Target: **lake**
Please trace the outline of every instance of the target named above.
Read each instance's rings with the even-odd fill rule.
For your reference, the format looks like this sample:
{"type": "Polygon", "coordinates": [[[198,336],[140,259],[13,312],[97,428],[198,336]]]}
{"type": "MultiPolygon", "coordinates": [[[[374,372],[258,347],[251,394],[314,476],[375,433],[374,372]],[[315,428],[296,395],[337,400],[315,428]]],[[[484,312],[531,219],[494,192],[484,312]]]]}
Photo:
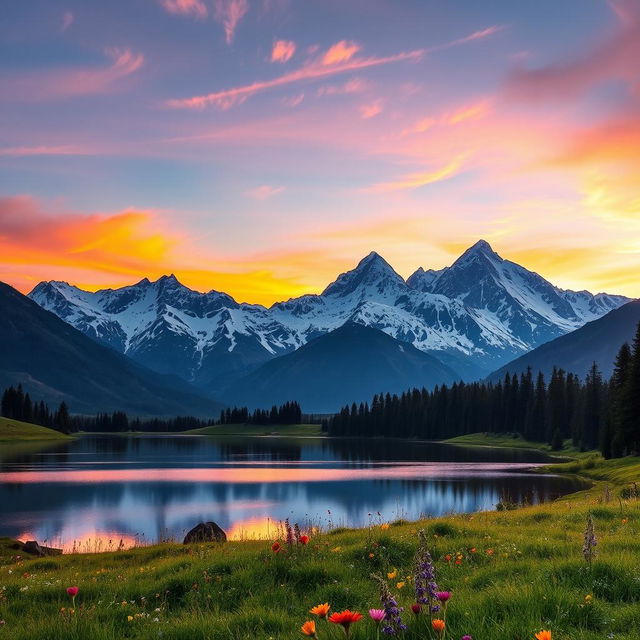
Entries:
{"type": "Polygon", "coordinates": [[[585,487],[582,482],[569,478],[531,473],[531,467],[549,460],[545,453],[520,449],[470,448],[443,444],[400,441],[262,437],[116,436],[88,436],[38,449],[33,444],[17,445],[0,444],[0,536],[33,539],[70,550],[96,551],[173,539],[180,540],[197,522],[213,520],[225,530],[231,539],[276,537],[279,522],[286,518],[305,526],[355,526],[428,516],[493,509],[504,495],[512,501],[544,502],[585,487]]]}

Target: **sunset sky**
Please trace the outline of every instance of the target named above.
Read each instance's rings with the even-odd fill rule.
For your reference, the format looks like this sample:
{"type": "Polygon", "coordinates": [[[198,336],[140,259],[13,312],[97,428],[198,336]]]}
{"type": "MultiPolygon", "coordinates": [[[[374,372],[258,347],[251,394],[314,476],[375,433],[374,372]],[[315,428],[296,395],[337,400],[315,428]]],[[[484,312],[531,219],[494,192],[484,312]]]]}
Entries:
{"type": "Polygon", "coordinates": [[[640,295],[640,0],[435,1],[431,0],[24,0],[0,6],[0,278],[26,292],[42,279],[65,280],[84,288],[115,287],[172,272],[193,289],[226,291],[240,301],[267,303],[318,290],[374,249],[406,277],[419,266],[441,268],[482,237],[502,255],[535,270],[562,287],[640,295]]]}

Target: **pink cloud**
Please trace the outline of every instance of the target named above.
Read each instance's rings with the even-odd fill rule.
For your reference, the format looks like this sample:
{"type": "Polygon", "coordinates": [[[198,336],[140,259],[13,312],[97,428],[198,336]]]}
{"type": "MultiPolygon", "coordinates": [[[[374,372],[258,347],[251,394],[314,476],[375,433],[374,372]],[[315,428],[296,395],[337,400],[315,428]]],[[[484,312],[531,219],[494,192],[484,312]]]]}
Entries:
{"type": "Polygon", "coordinates": [[[227,44],[231,44],[238,24],[247,12],[249,8],[247,0],[215,0],[214,9],[214,18],[223,25],[227,44]]]}
{"type": "Polygon", "coordinates": [[[347,62],[357,53],[361,50],[361,46],[355,43],[343,40],[333,45],[327,50],[322,59],[322,64],[326,65],[330,65],[347,62]]]}
{"type": "Polygon", "coordinates": [[[70,11],[65,11],[63,15],[62,24],[62,30],[63,32],[70,28],[74,21],[74,14],[70,11]]]}
{"type": "Polygon", "coordinates": [[[268,199],[283,192],[285,187],[276,187],[269,185],[262,185],[246,192],[247,195],[253,199],[263,201],[268,199]]]}
{"type": "Polygon", "coordinates": [[[108,48],[104,52],[112,61],[111,65],[105,68],[74,68],[56,69],[49,71],[40,71],[2,78],[5,101],[34,101],[58,99],[82,95],[101,94],[116,90],[118,83],[141,68],[144,63],[144,55],[133,53],[130,49],[108,48]]]}
{"type": "Polygon", "coordinates": [[[464,155],[460,155],[447,164],[434,170],[423,172],[419,172],[405,175],[393,181],[384,183],[379,183],[372,186],[368,191],[377,193],[382,192],[402,190],[412,190],[430,184],[448,179],[460,173],[463,166],[464,159],[464,155]]]}
{"type": "Polygon", "coordinates": [[[640,59],[640,3],[636,0],[620,0],[611,4],[619,21],[618,27],[597,45],[570,60],[537,69],[518,69],[512,74],[507,83],[507,95],[519,100],[569,100],[585,93],[595,86],[613,79],[622,80],[632,87],[637,83],[638,63],[640,59]]]}
{"type": "Polygon", "coordinates": [[[302,93],[296,95],[284,98],[282,101],[285,106],[292,108],[299,106],[303,101],[305,96],[304,92],[300,92],[302,93]]]}
{"type": "Polygon", "coordinates": [[[203,1],[204,0],[161,0],[161,4],[165,10],[170,13],[191,16],[199,19],[204,18],[208,15],[207,7],[203,1]]]}
{"type": "Polygon", "coordinates": [[[278,40],[274,42],[271,54],[271,62],[275,62],[286,63],[292,58],[296,50],[296,45],[294,41],[278,40]]]}
{"type": "Polygon", "coordinates": [[[314,63],[304,66],[297,70],[267,81],[258,81],[251,84],[191,98],[168,100],[167,106],[177,108],[201,109],[210,105],[214,105],[224,109],[235,104],[241,103],[249,97],[259,92],[303,81],[308,81],[372,67],[403,61],[415,61],[420,59],[423,53],[422,49],[383,57],[358,58],[328,66],[322,63],[314,63]]]}
{"type": "Polygon", "coordinates": [[[383,110],[382,102],[381,100],[377,100],[373,102],[366,104],[360,106],[360,112],[363,118],[366,119],[372,118],[380,114],[383,110]]]}
{"type": "Polygon", "coordinates": [[[363,79],[357,78],[353,78],[344,83],[337,85],[328,85],[319,87],[316,93],[319,96],[324,96],[359,93],[363,92],[372,85],[363,79]]]}

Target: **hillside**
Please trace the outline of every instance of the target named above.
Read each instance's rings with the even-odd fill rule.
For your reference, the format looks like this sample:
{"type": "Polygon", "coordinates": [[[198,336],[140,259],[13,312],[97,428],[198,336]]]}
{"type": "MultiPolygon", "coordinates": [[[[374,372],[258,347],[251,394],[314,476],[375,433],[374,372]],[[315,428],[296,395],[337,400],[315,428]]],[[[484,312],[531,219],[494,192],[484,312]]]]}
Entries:
{"type": "Polygon", "coordinates": [[[605,378],[609,378],[613,371],[614,360],[623,342],[631,343],[640,319],[640,301],[633,301],[611,312],[599,319],[588,323],[579,329],[549,342],[520,357],[496,371],[488,378],[493,381],[503,378],[506,373],[522,373],[529,367],[535,372],[542,371],[547,377],[555,366],[579,375],[583,378],[594,361],[598,364],[605,378]]]}
{"type": "Polygon", "coordinates": [[[380,392],[399,393],[414,387],[432,387],[437,384],[454,382],[459,376],[450,368],[435,358],[406,343],[399,342],[381,331],[349,322],[334,331],[311,341],[296,351],[268,362],[229,388],[225,397],[229,403],[262,408],[296,399],[306,412],[319,413],[333,412],[350,403],[370,402],[373,395],[380,392]]]}
{"type": "Polygon", "coordinates": [[[221,408],[220,404],[200,396],[186,382],[174,377],[164,376],[151,371],[91,339],[6,284],[0,283],[0,389],[21,383],[33,398],[41,399],[53,406],[64,400],[74,413],[90,413],[119,410],[138,415],[170,415],[185,414],[203,416],[215,415],[221,408]]]}
{"type": "Polygon", "coordinates": [[[68,440],[70,437],[52,429],[45,427],[3,417],[0,417],[0,441],[12,441],[51,440],[68,440]]]}

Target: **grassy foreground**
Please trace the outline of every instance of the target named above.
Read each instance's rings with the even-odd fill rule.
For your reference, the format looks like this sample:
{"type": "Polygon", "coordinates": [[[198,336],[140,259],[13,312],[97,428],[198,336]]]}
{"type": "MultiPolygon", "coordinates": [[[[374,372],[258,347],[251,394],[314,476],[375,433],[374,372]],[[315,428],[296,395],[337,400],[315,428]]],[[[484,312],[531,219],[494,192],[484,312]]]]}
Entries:
{"type": "MultiPolygon", "coordinates": [[[[301,639],[300,627],[312,606],[327,601],[335,612],[350,607],[366,615],[352,627],[352,640],[376,638],[374,627],[366,614],[369,608],[379,608],[378,589],[369,576],[373,571],[384,575],[404,610],[403,618],[409,623],[406,639],[434,638],[426,615],[415,617],[409,608],[413,601],[413,560],[418,544],[417,531],[424,527],[434,560],[438,586],[453,593],[448,607],[446,637],[456,640],[469,633],[475,640],[532,640],[541,629],[552,629],[554,640],[637,640],[640,636],[640,500],[628,495],[629,483],[640,478],[640,458],[608,462],[588,460],[566,463],[567,472],[581,471],[596,481],[593,489],[550,504],[511,511],[461,515],[415,523],[393,523],[362,530],[340,530],[312,536],[309,544],[275,554],[267,542],[232,542],[222,545],[162,545],[115,553],[34,559],[20,558],[0,543],[0,622],[0,638],[56,640],[117,640],[128,638],[184,640],[301,639]],[[583,532],[589,512],[594,518],[599,554],[591,566],[582,557],[583,532]],[[66,587],[78,585],[80,589],[73,613],[66,587]]],[[[343,638],[342,630],[321,620],[317,624],[319,638],[343,638]]]]}
{"type": "Polygon", "coordinates": [[[7,442],[43,440],[69,440],[71,436],[68,436],[52,429],[3,417],[0,417],[0,442],[7,442]]]}

